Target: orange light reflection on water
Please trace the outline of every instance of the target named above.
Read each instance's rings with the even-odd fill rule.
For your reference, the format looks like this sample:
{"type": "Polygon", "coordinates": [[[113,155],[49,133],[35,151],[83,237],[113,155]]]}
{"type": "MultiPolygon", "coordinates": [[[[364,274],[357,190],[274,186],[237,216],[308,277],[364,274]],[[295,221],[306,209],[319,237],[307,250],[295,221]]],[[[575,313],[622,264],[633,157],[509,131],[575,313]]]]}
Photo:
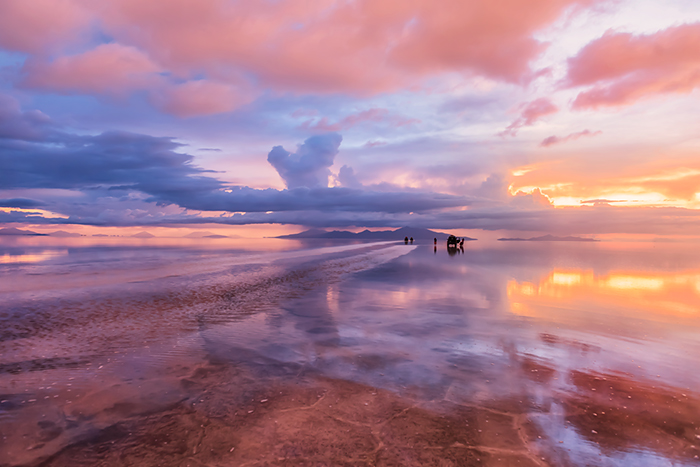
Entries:
{"type": "Polygon", "coordinates": [[[622,316],[632,316],[649,320],[670,322],[697,321],[700,316],[700,271],[689,271],[678,273],[627,271],[617,271],[604,274],[596,274],[593,270],[555,269],[535,283],[510,280],[507,285],[507,293],[511,312],[518,315],[541,318],[552,318],[557,310],[589,310],[597,312],[614,312],[622,316]]]}
{"type": "Polygon", "coordinates": [[[30,254],[0,254],[0,264],[30,263],[35,263],[45,261],[56,257],[68,255],[68,250],[48,250],[46,251],[41,251],[30,254]]]}

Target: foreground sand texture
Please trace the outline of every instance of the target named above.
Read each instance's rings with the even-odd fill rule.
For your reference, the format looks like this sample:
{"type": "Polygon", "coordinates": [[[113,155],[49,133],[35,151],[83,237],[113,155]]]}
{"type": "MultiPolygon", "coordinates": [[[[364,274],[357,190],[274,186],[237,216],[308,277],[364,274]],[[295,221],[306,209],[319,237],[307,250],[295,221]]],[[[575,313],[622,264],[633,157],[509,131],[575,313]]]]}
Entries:
{"type": "MultiPolygon", "coordinates": [[[[542,260],[542,251],[492,252],[477,249],[453,256],[427,248],[384,245],[327,248],[315,254],[276,256],[274,261],[241,261],[220,271],[196,270],[177,278],[151,272],[152,277],[105,286],[100,280],[69,290],[63,283],[43,293],[26,281],[22,292],[6,291],[0,372],[0,466],[176,465],[181,466],[615,466],[700,465],[700,397],[695,373],[687,366],[697,361],[697,315],[659,315],[652,319],[630,319],[624,302],[587,292],[584,302],[568,300],[587,280],[573,281],[573,269],[552,273],[552,261],[560,261],[562,251],[542,260]],[[567,313],[559,317],[551,299],[553,289],[567,313]],[[535,270],[519,276],[512,272],[526,264],[535,270]],[[487,270],[499,261],[505,261],[510,269],[487,270]],[[606,314],[591,313],[581,307],[596,306],[606,314]]],[[[574,257],[590,256],[596,247],[575,245],[574,257]]],[[[615,284],[608,268],[595,281],[615,284]]],[[[693,258],[682,264],[685,276],[693,258]]]]}

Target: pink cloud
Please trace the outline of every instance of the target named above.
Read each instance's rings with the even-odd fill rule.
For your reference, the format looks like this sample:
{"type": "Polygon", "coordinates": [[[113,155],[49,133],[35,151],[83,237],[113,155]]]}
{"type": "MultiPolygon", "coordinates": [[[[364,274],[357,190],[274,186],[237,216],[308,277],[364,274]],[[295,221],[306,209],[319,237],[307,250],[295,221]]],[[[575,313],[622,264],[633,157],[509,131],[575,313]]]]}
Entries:
{"type": "MultiPolygon", "coordinates": [[[[227,108],[242,97],[232,98],[230,85],[237,87],[244,83],[278,92],[348,93],[365,96],[419,84],[422,79],[446,71],[482,76],[513,83],[523,83],[539,75],[530,64],[547,46],[534,38],[535,33],[553,22],[571,7],[585,7],[605,0],[501,0],[497,5],[488,0],[445,0],[438,9],[431,0],[397,2],[317,0],[313,1],[279,0],[272,5],[267,1],[191,0],[104,0],[96,3],[79,0],[5,0],[0,6],[0,45],[34,53],[25,67],[25,85],[59,92],[103,94],[118,94],[141,88],[162,95],[158,105],[189,115],[184,109],[227,108]],[[64,49],[78,39],[90,39],[80,35],[90,27],[115,40],[114,44],[101,45],[85,53],[48,59],[51,54],[64,49]],[[213,85],[191,85],[199,97],[185,98],[172,87],[172,78],[181,81],[203,80],[220,85],[222,103],[202,103],[212,99],[213,85]]],[[[353,125],[350,121],[324,125],[353,125]]]]}
{"type": "Polygon", "coordinates": [[[590,90],[581,92],[573,102],[573,108],[579,109],[627,105],[647,96],[672,93],[688,93],[700,85],[700,22],[672,27],[650,35],[639,35],[609,32],[586,46],[574,57],[569,59],[569,68],[565,83],[567,87],[586,86],[593,86],[590,90]]]}
{"type": "Polygon", "coordinates": [[[546,45],[534,39],[533,33],[558,18],[566,7],[576,4],[594,3],[562,0],[528,1],[508,0],[498,2],[452,0],[440,3],[439,8],[431,1],[417,2],[412,15],[414,23],[406,26],[402,32],[402,38],[389,56],[393,61],[410,70],[438,71],[449,70],[467,70],[496,79],[514,83],[539,75],[529,69],[529,62],[541,53],[546,45]]]}
{"type": "Polygon", "coordinates": [[[183,118],[216,114],[231,111],[252,101],[254,96],[227,84],[203,80],[197,80],[178,85],[170,85],[152,93],[151,100],[157,107],[166,112],[183,118]]]}
{"type": "Polygon", "coordinates": [[[114,44],[104,44],[82,54],[69,56],[62,56],[51,62],[36,59],[28,61],[23,68],[24,76],[23,86],[64,93],[121,94],[128,90],[142,88],[155,84],[159,80],[155,73],[161,70],[144,53],[135,48],[113,43],[114,44]]]}
{"type": "Polygon", "coordinates": [[[391,115],[387,109],[373,108],[346,117],[335,123],[329,123],[327,116],[314,123],[311,119],[301,124],[301,128],[317,131],[328,132],[332,132],[344,130],[351,128],[365,122],[385,123],[394,127],[400,127],[414,123],[419,123],[420,120],[412,118],[407,118],[395,115],[391,115]]]}
{"type": "Polygon", "coordinates": [[[521,115],[508,126],[503,132],[499,133],[499,136],[516,136],[519,129],[525,126],[530,126],[537,122],[540,118],[557,112],[558,108],[547,98],[539,98],[523,105],[521,115]]]}
{"type": "Polygon", "coordinates": [[[27,53],[43,53],[75,40],[89,23],[91,15],[75,0],[2,0],[0,4],[0,47],[27,53]]]}
{"type": "Polygon", "coordinates": [[[588,5],[599,0],[504,0],[496,4],[487,0],[446,0],[437,9],[432,1],[382,2],[359,0],[353,2],[319,1],[314,2],[278,1],[272,8],[265,2],[230,2],[222,0],[191,1],[187,0],[150,1],[134,0],[107,0],[100,5],[99,15],[108,33],[122,42],[139,47],[171,71],[187,78],[203,72],[213,79],[225,81],[251,75],[260,83],[283,91],[346,92],[369,94],[398,88],[427,75],[447,71],[474,73],[509,82],[520,82],[534,75],[529,63],[541,53],[545,45],[533,38],[534,33],[551,23],[572,5],[588,5]]]}
{"type": "Polygon", "coordinates": [[[564,137],[559,137],[554,135],[544,139],[540,144],[541,147],[548,147],[557,144],[563,143],[571,140],[575,140],[585,136],[594,136],[598,135],[602,133],[602,131],[598,131],[592,132],[588,129],[578,132],[572,133],[564,137]]]}

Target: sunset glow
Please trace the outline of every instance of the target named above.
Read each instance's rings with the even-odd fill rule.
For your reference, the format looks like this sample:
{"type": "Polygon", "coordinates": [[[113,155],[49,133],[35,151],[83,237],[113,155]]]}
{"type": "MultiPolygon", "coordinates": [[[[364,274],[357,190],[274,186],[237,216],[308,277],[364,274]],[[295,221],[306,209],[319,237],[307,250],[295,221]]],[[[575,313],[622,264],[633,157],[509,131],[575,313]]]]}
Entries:
{"type": "Polygon", "coordinates": [[[247,223],[351,228],[415,226],[466,229],[541,231],[555,234],[700,235],[700,138],[697,131],[700,64],[700,4],[694,1],[510,0],[496,4],[483,0],[443,2],[439,8],[424,0],[410,2],[255,0],[158,1],[8,0],[0,4],[0,158],[0,223],[28,228],[52,225],[131,227],[219,224],[233,231],[247,223]]]}
{"type": "Polygon", "coordinates": [[[0,0],[0,463],[4,466],[349,466],[616,467],[697,466],[700,461],[700,25],[699,0],[0,0]]]}

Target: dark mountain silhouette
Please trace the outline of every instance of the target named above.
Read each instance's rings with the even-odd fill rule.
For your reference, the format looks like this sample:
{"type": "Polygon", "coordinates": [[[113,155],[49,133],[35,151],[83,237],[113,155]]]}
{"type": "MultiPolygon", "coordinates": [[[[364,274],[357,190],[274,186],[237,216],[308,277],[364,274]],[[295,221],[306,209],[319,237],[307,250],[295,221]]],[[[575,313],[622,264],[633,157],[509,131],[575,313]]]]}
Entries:
{"type": "MultiPolygon", "coordinates": [[[[321,238],[326,239],[383,240],[391,241],[394,240],[402,240],[406,237],[412,237],[416,240],[432,240],[436,238],[441,241],[445,241],[449,234],[421,228],[403,227],[393,231],[373,231],[367,230],[357,233],[346,231],[327,231],[320,229],[311,229],[300,233],[276,237],[278,238],[299,239],[317,239],[321,238]]],[[[476,239],[465,237],[465,240],[476,240],[476,239]]]]}
{"type": "Polygon", "coordinates": [[[544,235],[544,236],[528,238],[499,238],[498,241],[558,241],[581,242],[597,242],[600,241],[592,238],[576,237],[573,236],[559,237],[551,235],[544,235]]]}
{"type": "Polygon", "coordinates": [[[11,227],[0,229],[0,235],[7,235],[18,236],[22,235],[27,236],[47,236],[47,234],[38,233],[31,231],[27,230],[23,230],[11,227]]]}

